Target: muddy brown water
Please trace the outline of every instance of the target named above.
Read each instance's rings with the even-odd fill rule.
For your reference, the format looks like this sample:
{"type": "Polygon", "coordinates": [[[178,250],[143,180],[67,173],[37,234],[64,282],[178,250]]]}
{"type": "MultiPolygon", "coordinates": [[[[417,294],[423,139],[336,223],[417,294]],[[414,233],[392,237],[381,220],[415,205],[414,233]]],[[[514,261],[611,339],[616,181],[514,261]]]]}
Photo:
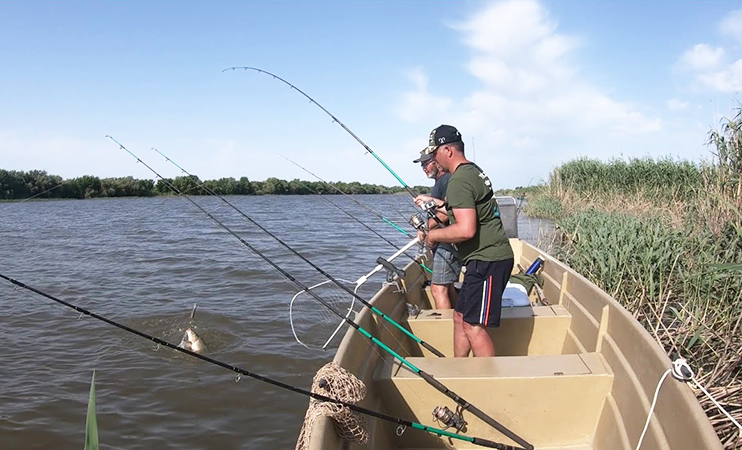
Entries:
{"type": "MultiPolygon", "coordinates": [[[[0,273],[128,326],[177,344],[186,326],[193,325],[206,343],[209,356],[252,372],[307,389],[316,370],[332,358],[333,350],[310,350],[296,343],[291,333],[287,305],[298,289],[183,199],[147,198],[0,203],[0,273]],[[195,323],[188,321],[192,304],[198,303],[195,323]]],[[[265,384],[162,347],[4,282],[0,282],[0,449],[78,449],[83,447],[85,417],[91,374],[96,371],[97,416],[102,449],[288,449],[294,446],[308,401],[306,397],[265,384]]],[[[354,280],[372,269],[377,256],[391,256],[395,249],[318,196],[236,196],[231,202],[334,277],[354,280]]],[[[196,197],[196,201],[300,281],[308,286],[326,279],[216,199],[196,197]]],[[[401,194],[356,197],[389,219],[409,229],[405,219],[414,212],[409,197],[401,194]]],[[[345,197],[330,198],[400,247],[410,240],[345,197]]],[[[544,225],[524,218],[519,223],[522,238],[534,242],[544,225]]],[[[384,279],[376,275],[361,292],[369,299],[384,279]]]]}

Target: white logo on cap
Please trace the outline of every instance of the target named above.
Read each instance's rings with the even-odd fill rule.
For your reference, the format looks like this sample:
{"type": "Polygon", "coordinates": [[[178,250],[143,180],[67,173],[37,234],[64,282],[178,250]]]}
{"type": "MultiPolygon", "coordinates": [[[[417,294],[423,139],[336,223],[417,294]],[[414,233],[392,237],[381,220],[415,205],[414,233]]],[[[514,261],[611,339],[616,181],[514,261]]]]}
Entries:
{"type": "Polygon", "coordinates": [[[445,142],[446,138],[445,137],[441,137],[439,138],[438,139],[439,143],[442,144],[445,142]]]}

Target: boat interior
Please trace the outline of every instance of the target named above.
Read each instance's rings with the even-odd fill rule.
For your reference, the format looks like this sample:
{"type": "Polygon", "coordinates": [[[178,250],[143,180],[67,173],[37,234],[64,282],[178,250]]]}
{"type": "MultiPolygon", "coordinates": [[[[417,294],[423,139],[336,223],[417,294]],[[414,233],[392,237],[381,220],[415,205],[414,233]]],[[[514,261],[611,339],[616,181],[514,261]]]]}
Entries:
{"type": "MultiPolygon", "coordinates": [[[[432,309],[426,273],[412,262],[406,267],[404,276],[385,286],[371,301],[377,308],[405,326],[417,336],[447,356],[437,357],[366,308],[357,315],[356,322],[421,370],[433,376],[445,386],[538,449],[585,450],[634,450],[643,430],[657,384],[671,363],[661,348],[633,317],[607,294],[564,265],[525,242],[511,238],[517,266],[527,267],[539,256],[543,258],[543,303],[532,297],[534,306],[503,308],[500,327],[490,329],[497,356],[479,358],[453,358],[453,311],[432,309]],[[408,303],[422,309],[409,316],[408,303]]],[[[446,406],[453,412],[457,404],[354,330],[349,328],[339,347],[334,361],[349,370],[366,384],[368,392],[360,406],[432,427],[446,427],[432,416],[434,408],[446,406]]],[[[669,377],[663,386],[641,449],[720,449],[718,439],[688,385],[669,377]]],[[[409,449],[482,448],[472,443],[440,436],[373,418],[368,419],[369,443],[363,446],[348,443],[338,438],[330,419],[322,418],[314,422],[310,448],[409,449]]],[[[521,447],[477,417],[464,410],[466,425],[461,434],[521,447]]]]}

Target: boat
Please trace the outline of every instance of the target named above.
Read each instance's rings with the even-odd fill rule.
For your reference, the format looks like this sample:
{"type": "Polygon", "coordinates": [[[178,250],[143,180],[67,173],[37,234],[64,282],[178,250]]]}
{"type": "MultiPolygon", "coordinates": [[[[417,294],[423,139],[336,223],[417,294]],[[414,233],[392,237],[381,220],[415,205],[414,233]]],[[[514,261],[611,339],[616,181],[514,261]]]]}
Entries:
{"type": "MultiPolygon", "coordinates": [[[[564,450],[680,450],[722,450],[719,439],[688,384],[667,374],[673,363],[662,348],[631,314],[608,294],[563,263],[508,232],[516,263],[525,268],[541,257],[542,297],[532,292],[530,306],[503,308],[501,326],[490,330],[498,356],[483,358],[452,358],[452,310],[433,310],[426,282],[430,276],[413,261],[375,294],[369,302],[446,356],[438,357],[384,322],[367,307],[356,315],[355,322],[411,362],[537,449],[564,450]]],[[[332,361],[365,383],[366,394],[358,406],[441,429],[440,416],[433,412],[454,411],[456,404],[397,361],[380,351],[355,329],[349,328],[339,345],[332,361]]],[[[483,448],[471,443],[410,428],[367,416],[367,444],[350,443],[339,437],[332,419],[321,415],[310,422],[302,448],[313,450],[360,448],[371,450],[406,449],[483,448]]],[[[518,448],[523,447],[472,414],[462,412],[466,427],[457,432],[518,448]]]]}

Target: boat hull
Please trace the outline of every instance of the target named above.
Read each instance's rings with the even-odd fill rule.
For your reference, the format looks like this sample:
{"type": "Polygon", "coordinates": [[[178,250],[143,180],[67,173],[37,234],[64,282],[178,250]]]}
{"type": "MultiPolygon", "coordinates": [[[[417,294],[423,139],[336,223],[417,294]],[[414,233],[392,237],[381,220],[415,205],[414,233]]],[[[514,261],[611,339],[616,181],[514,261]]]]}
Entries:
{"type": "MultiPolygon", "coordinates": [[[[452,358],[452,312],[431,310],[430,298],[425,288],[426,274],[415,264],[408,265],[403,279],[380,290],[371,301],[378,309],[409,328],[414,334],[450,357],[438,359],[364,308],[355,321],[398,353],[539,449],[634,450],[643,429],[656,387],[672,362],[650,334],[613,298],[573,270],[522,240],[510,239],[518,263],[526,268],[539,256],[545,260],[543,293],[550,304],[503,309],[502,325],[491,332],[498,356],[491,358],[452,358]],[[423,307],[421,314],[407,318],[407,303],[423,307]]],[[[360,406],[441,429],[431,416],[434,406],[456,407],[453,402],[383,352],[355,330],[348,329],[333,360],[365,382],[368,392],[360,406]]],[[[674,449],[722,449],[718,438],[689,386],[668,376],[662,387],[641,449],[646,450],[674,449]]],[[[474,448],[472,444],[440,437],[369,418],[369,449],[474,448]]],[[[320,418],[314,423],[308,448],[314,450],[347,448],[337,436],[330,419],[320,418]]],[[[465,412],[466,434],[508,444],[513,442],[474,416],[465,412]]]]}

